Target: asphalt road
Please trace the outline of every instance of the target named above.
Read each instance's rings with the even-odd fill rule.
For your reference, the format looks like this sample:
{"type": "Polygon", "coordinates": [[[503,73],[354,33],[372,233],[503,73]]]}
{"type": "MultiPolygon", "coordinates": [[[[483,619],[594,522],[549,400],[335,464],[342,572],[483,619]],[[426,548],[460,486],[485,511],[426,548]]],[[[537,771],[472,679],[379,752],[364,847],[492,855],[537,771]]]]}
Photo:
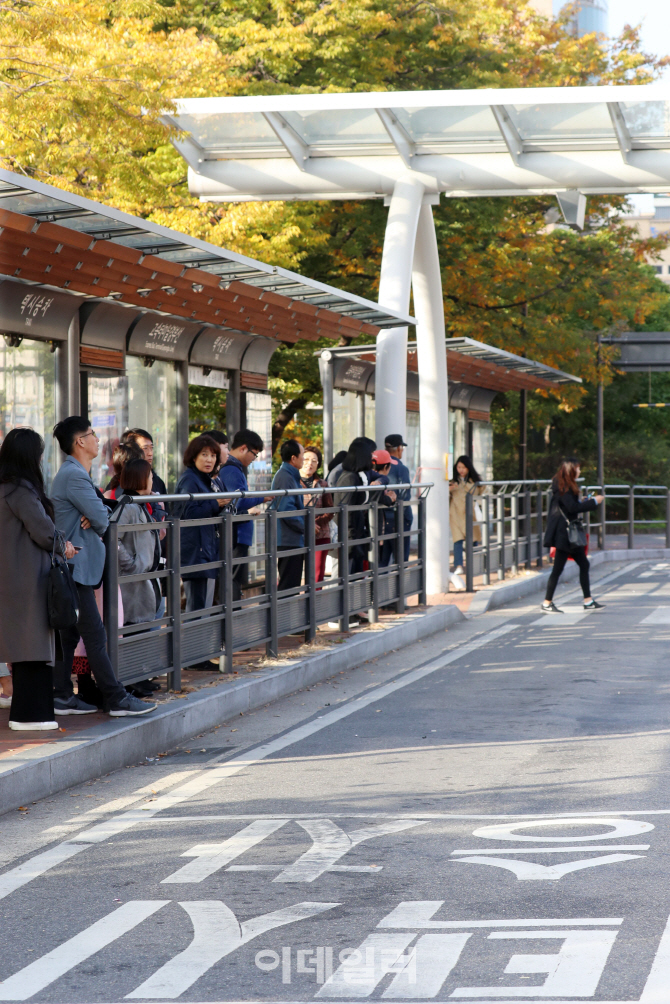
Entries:
{"type": "Polygon", "coordinates": [[[0,818],[0,1000],[91,1004],[129,1000],[194,1002],[350,1000],[459,1001],[577,1001],[670,1003],[670,793],[667,786],[670,763],[670,563],[641,562],[600,570],[594,594],[608,604],[603,612],[584,614],[573,586],[558,593],[567,613],[544,618],[536,605],[520,604],[482,617],[219,727],[171,753],[0,818]]]}

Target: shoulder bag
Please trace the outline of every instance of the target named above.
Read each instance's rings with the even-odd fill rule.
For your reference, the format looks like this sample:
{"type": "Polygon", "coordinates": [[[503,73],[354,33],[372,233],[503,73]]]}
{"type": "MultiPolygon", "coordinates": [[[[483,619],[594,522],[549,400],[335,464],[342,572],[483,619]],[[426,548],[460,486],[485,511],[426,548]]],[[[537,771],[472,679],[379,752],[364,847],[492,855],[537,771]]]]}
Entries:
{"type": "Polygon", "coordinates": [[[559,501],[558,504],[559,508],[566,521],[567,527],[567,534],[569,543],[571,547],[586,547],[587,541],[586,531],[581,516],[571,520],[565,514],[565,513],[559,501]]]}
{"type": "Polygon", "coordinates": [[[73,627],[77,624],[79,615],[78,600],[78,595],[71,569],[65,558],[62,537],[59,531],[55,531],[47,587],[47,607],[49,624],[51,628],[59,630],[73,627]]]}

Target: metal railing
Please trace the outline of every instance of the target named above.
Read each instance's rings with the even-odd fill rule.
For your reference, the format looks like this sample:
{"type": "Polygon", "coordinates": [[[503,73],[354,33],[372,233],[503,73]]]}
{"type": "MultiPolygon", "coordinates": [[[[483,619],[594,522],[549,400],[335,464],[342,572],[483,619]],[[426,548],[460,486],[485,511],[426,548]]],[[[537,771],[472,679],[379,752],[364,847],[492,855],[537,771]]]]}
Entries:
{"type": "Polygon", "coordinates": [[[508,571],[515,576],[521,568],[543,567],[542,539],[551,481],[493,481],[479,483],[484,492],[480,495],[466,494],[466,527],[465,560],[466,591],[474,591],[474,577],[481,576],[484,585],[489,585],[494,576],[503,581],[508,571]],[[481,508],[483,519],[475,520],[475,501],[481,508]],[[482,538],[480,542],[475,541],[476,535],[482,538]]]}
{"type": "MultiPolygon", "coordinates": [[[[481,577],[482,585],[489,585],[494,577],[502,581],[507,573],[517,575],[520,569],[542,568],[547,555],[543,540],[551,498],[551,480],[480,482],[484,495],[466,495],[465,591],[473,591],[475,577],[481,577]],[[475,519],[475,501],[481,507],[483,519],[475,519]]],[[[648,533],[655,527],[665,534],[665,546],[670,548],[670,486],[606,484],[604,488],[605,500],[595,509],[585,514],[584,519],[591,549],[606,550],[608,532],[617,527],[626,534],[628,550],[635,548],[635,529],[648,533]]],[[[602,495],[602,485],[588,485],[587,491],[602,495]]]]}
{"type": "Polygon", "coordinates": [[[104,616],[110,659],[120,681],[126,685],[167,671],[169,689],[181,689],[181,668],[219,657],[221,671],[231,673],[234,653],[264,645],[267,655],[278,656],[280,637],[302,633],[306,641],[314,641],[318,625],[335,620],[346,632],[352,615],[363,613],[374,623],[381,607],[392,605],[401,613],[409,596],[418,594],[419,603],[426,603],[426,496],[433,483],[410,485],[342,487],[264,491],[261,497],[332,495],[333,506],[280,512],[273,508],[258,514],[234,512],[235,501],[244,498],[260,499],[257,491],[157,496],[121,496],[120,505],[165,503],[171,510],[162,522],[122,524],[122,509],[111,521],[105,537],[107,555],[103,590],[104,616]],[[165,568],[155,571],[123,575],[119,573],[118,546],[120,533],[155,533],[166,530],[165,568]],[[118,627],[120,585],[156,579],[162,584],[166,598],[166,615],[160,619],[118,627]],[[181,563],[181,529],[200,526],[215,526],[219,545],[219,560],[185,567],[181,563]],[[216,605],[190,612],[182,612],[181,575],[217,570],[218,595],[216,605]],[[234,525],[251,520],[264,525],[264,551],[243,557],[233,556],[234,525]],[[261,592],[233,599],[233,577],[236,567],[256,562],[265,564],[265,577],[261,592]],[[304,555],[304,582],[294,589],[277,590],[277,560],[294,555],[304,555]],[[278,552],[278,529],[283,519],[304,516],[304,546],[278,552]],[[226,502],[219,516],[196,519],[181,519],[179,503],[210,498],[226,502]],[[338,557],[337,576],[316,581],[316,553],[327,550],[338,557]],[[337,523],[337,540],[325,543],[316,541],[316,517],[327,514],[337,523]],[[350,536],[350,514],[365,511],[370,531],[364,538],[350,536]],[[408,501],[397,500],[393,508],[379,504],[380,492],[411,488],[413,497],[408,501]],[[350,562],[353,547],[367,549],[367,569],[352,572],[350,562]],[[365,490],[368,501],[360,505],[337,503],[337,496],[365,490]],[[393,560],[381,567],[380,546],[387,540],[393,544],[393,560]],[[417,510],[413,528],[404,529],[405,508],[417,510]],[[383,513],[395,512],[395,528],[389,533],[383,513]],[[414,545],[405,561],[406,539],[414,545]]]}

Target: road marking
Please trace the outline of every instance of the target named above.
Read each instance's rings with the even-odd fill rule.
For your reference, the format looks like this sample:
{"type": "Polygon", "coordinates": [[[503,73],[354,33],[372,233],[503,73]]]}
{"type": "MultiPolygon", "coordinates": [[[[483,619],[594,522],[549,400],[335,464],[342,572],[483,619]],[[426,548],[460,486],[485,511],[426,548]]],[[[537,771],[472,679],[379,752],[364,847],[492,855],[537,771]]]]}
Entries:
{"type": "MultiPolygon", "coordinates": [[[[335,863],[339,860],[351,849],[368,840],[401,832],[407,829],[422,825],[425,821],[409,819],[394,820],[347,833],[329,819],[298,820],[299,825],[306,830],[313,842],[313,846],[307,851],[293,864],[285,868],[273,881],[286,883],[305,882],[312,882],[324,873],[337,867],[335,863]]],[[[351,870],[346,865],[336,870],[351,870]]],[[[363,870],[371,870],[366,866],[363,870]]]]}
{"type": "Polygon", "coordinates": [[[377,928],[451,929],[529,927],[559,927],[618,926],[623,923],[623,918],[595,918],[531,919],[453,920],[432,920],[434,915],[447,901],[403,901],[377,924],[377,928]]]}
{"type": "MultiPolygon", "coordinates": [[[[481,854],[484,849],[487,856],[495,854],[540,854],[585,852],[604,851],[609,852],[613,850],[612,845],[592,846],[593,845],[583,846],[559,847],[555,848],[540,847],[506,848],[484,848],[453,850],[451,855],[466,854],[481,854]]],[[[614,845],[617,851],[649,851],[650,845],[614,845]]]]}
{"type": "Polygon", "coordinates": [[[563,819],[542,819],[491,825],[477,828],[473,832],[473,836],[491,839],[544,843],[583,842],[633,836],[653,830],[654,826],[646,821],[598,817],[592,819],[580,817],[563,819]],[[574,836],[558,837],[553,835],[548,837],[519,835],[514,830],[559,825],[568,827],[573,826],[583,827],[591,824],[599,826],[612,826],[611,832],[585,836],[574,836]]]}
{"type": "MultiPolygon", "coordinates": [[[[101,842],[127,830],[164,810],[169,809],[203,792],[240,771],[254,765],[275,753],[307,738],[369,705],[455,662],[461,661],[467,654],[477,650],[517,629],[519,625],[511,622],[483,634],[465,644],[443,653],[423,666],[402,674],[398,679],[365,692],[338,708],[277,738],[252,749],[228,761],[220,767],[213,767],[168,794],[160,796],[140,809],[132,809],[116,817],[75,835],[71,839],[88,845],[101,842]]],[[[11,884],[16,868],[0,876],[0,882],[5,880],[11,884]]],[[[34,858],[19,867],[32,864],[34,858]]],[[[39,870],[41,875],[50,865],[39,870]]]]}
{"type": "Polygon", "coordinates": [[[666,625],[670,624],[670,605],[656,608],[642,620],[640,622],[641,625],[666,625]]]}
{"type": "Polygon", "coordinates": [[[382,999],[419,999],[434,998],[439,992],[445,980],[449,975],[458,961],[464,947],[471,936],[470,932],[460,934],[427,934],[420,937],[412,953],[412,959],[401,972],[396,975],[390,985],[382,995],[382,999]]]}
{"type": "Polygon", "coordinates": [[[132,804],[141,800],[141,796],[155,794],[184,780],[188,777],[200,772],[198,770],[174,772],[134,791],[130,795],[117,798],[92,808],[83,814],[73,817],[59,824],[42,831],[41,836],[50,835],[55,839],[90,823],[100,816],[107,815],[121,810],[132,804]]]}
{"type": "Polygon", "coordinates": [[[191,919],[194,931],[193,939],[188,948],[174,957],[132,992],[126,995],[126,999],[140,998],[145,999],[163,998],[174,999],[183,993],[221,959],[260,935],[272,929],[313,917],[341,904],[332,903],[302,902],[240,923],[231,909],[222,901],[198,901],[180,903],[191,919]]]}
{"type": "Polygon", "coordinates": [[[0,985],[0,1000],[15,1001],[26,1000],[111,943],[133,929],[169,902],[162,900],[130,901],[117,909],[4,981],[0,985]]]}
{"type": "Polygon", "coordinates": [[[0,900],[17,889],[77,854],[81,850],[85,849],[86,845],[63,842],[35,856],[24,863],[5,873],[0,876],[0,900]]]}
{"type": "Polygon", "coordinates": [[[543,614],[537,619],[530,622],[529,627],[556,628],[572,627],[576,625],[585,618],[589,616],[589,612],[583,610],[571,609],[562,606],[562,614],[543,614]]]}
{"type": "Polygon", "coordinates": [[[403,955],[405,948],[416,938],[416,933],[379,933],[375,932],[367,937],[355,952],[351,959],[342,963],[316,994],[316,998],[360,998],[369,996],[387,973],[395,971],[402,972],[409,960],[403,955]]]}
{"type": "Polygon", "coordinates": [[[670,918],[662,935],[652,966],[649,976],[641,996],[639,1004],[667,1004],[668,998],[668,989],[670,985],[670,918]]]}
{"type": "Polygon", "coordinates": [[[506,869],[513,872],[520,881],[538,881],[545,880],[556,881],[568,874],[577,871],[609,864],[617,863],[644,857],[644,855],[618,854],[610,854],[599,857],[547,866],[535,863],[516,860],[483,856],[477,856],[455,859],[450,863],[463,863],[478,864],[506,869]]]}
{"type": "Polygon", "coordinates": [[[513,955],[504,972],[508,974],[529,974],[548,973],[547,980],[541,986],[515,987],[459,987],[452,992],[450,997],[529,997],[538,998],[565,995],[577,997],[592,997],[595,993],[617,935],[616,931],[592,930],[588,931],[564,931],[494,932],[489,935],[489,939],[509,939],[513,938],[530,939],[562,939],[563,943],[558,953],[543,955],[513,955]]]}
{"type": "Polygon", "coordinates": [[[289,819],[258,819],[220,844],[200,844],[183,853],[181,857],[194,857],[195,859],[162,880],[161,884],[184,883],[199,883],[266,838],[285,825],[289,819]]]}

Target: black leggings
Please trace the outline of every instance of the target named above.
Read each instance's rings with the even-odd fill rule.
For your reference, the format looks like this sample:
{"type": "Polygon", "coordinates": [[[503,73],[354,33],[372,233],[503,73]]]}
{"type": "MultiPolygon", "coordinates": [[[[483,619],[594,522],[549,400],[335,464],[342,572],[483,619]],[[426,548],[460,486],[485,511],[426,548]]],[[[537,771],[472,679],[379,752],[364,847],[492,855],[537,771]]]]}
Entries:
{"type": "Polygon", "coordinates": [[[580,584],[585,598],[590,597],[589,563],[584,547],[579,547],[569,552],[556,549],[553,568],[548,581],[545,600],[551,601],[556,587],[569,557],[573,558],[580,568],[580,584]]]}

